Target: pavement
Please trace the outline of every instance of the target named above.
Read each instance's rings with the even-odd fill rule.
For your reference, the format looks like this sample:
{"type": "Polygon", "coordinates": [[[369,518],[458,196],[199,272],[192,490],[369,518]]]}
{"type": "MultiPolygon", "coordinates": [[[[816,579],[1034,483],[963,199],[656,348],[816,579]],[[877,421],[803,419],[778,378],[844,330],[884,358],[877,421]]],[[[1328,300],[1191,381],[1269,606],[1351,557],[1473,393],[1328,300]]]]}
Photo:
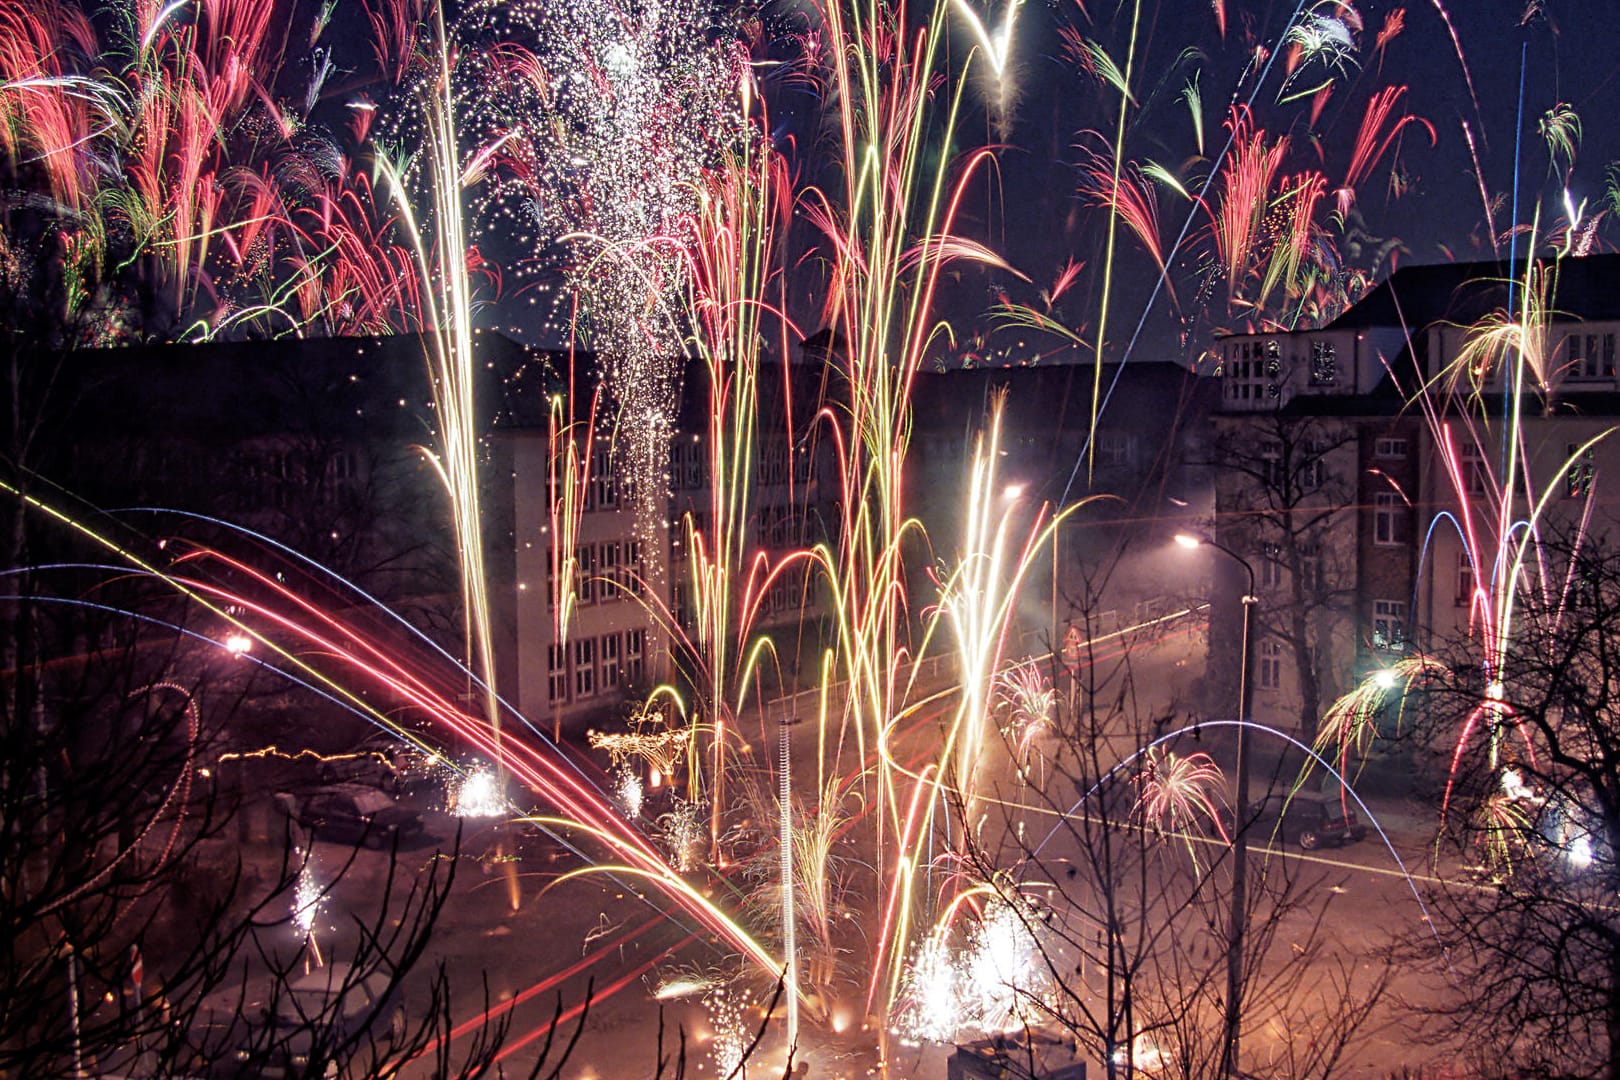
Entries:
{"type": "MultiPolygon", "coordinates": [[[[593,1080],[674,1075],[684,1040],[687,1077],[715,1077],[716,1023],[700,992],[661,1002],[653,995],[663,983],[722,975],[733,959],[707,935],[669,917],[662,903],[642,901],[636,881],[599,873],[558,880],[580,863],[552,841],[530,836],[516,841],[496,822],[459,819],[427,810],[429,837],[400,851],[397,891],[432,866],[459,826],[464,831],[454,890],[418,971],[407,982],[407,1007],[418,1018],[427,1011],[427,975],[442,962],[453,975],[451,1061],[476,1039],[484,1008],[485,981],[495,1022],[505,1024],[506,1074],[525,1076],[540,1056],[552,1020],[561,1010],[560,1044],[577,1037],[560,1076],[593,1080]]],[[[1277,956],[1286,958],[1321,910],[1334,961],[1364,978],[1374,971],[1376,947],[1396,928],[1422,926],[1424,892],[1435,883],[1431,866],[1432,812],[1412,800],[1382,795],[1366,799],[1367,818],[1382,829],[1358,844],[1314,853],[1255,850],[1252,858],[1273,858],[1298,876],[1303,915],[1283,928],[1277,956]]],[[[1394,996],[1369,1019],[1368,1032],[1333,1075],[1359,1080],[1382,1080],[1398,1070],[1446,1060],[1443,1048],[1421,1047],[1394,996]]],[[[799,1057],[814,1078],[876,1076],[885,1072],[877,1035],[860,1021],[858,1003],[841,1010],[841,1032],[804,1026],[799,1057]]],[[[316,939],[341,952],[355,920],[375,911],[388,873],[388,853],[361,850],[349,871],[333,888],[317,922],[316,939]]],[[[889,1043],[887,1076],[943,1079],[950,1046],[889,1043]]],[[[752,1060],[748,1076],[781,1076],[784,1068],[783,1019],[776,1018],[752,1060]]],[[[728,1001],[717,1006],[735,1017],[732,1027],[751,1039],[760,1022],[761,1002],[728,1001]]],[[[1258,1031],[1245,1046],[1257,1066],[1268,1063],[1287,1041],[1258,1031]]],[[[897,751],[927,753],[933,722],[919,717],[913,736],[896,742],[897,751]]],[[[814,761],[814,724],[791,728],[796,760],[814,761]]],[[[317,865],[336,868],[349,858],[349,849],[317,842],[317,865]]],[[[279,861],[279,845],[266,840],[243,847],[253,860],[279,861]]],[[[1436,992],[1412,980],[1397,980],[1397,994],[1411,996],[1436,992]]],[[[1222,761],[1230,748],[1210,732],[1201,744],[1222,761]]],[[[757,726],[747,734],[768,747],[776,732],[757,726]]],[[[409,1080],[430,1071],[423,1067],[402,1073],[409,1080]]],[[[1462,872],[1459,866],[1442,866],[1446,878],[1462,872]]]]}

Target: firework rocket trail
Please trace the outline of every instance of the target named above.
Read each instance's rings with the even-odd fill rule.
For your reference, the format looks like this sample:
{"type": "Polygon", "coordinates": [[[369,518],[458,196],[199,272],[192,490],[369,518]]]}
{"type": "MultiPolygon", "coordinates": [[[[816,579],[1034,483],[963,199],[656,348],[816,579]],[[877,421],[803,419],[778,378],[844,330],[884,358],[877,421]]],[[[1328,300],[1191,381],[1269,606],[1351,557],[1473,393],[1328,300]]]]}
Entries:
{"type": "Polygon", "coordinates": [[[174,569],[164,570],[32,496],[21,496],[26,505],[121,557],[130,568],[160,582],[256,642],[266,655],[275,657],[272,670],[285,669],[292,677],[417,746],[423,744],[394,718],[366,700],[356,688],[361,684],[383,687],[430,720],[453,741],[471,746],[560,813],[540,819],[546,825],[575,830],[600,842],[614,862],[585,871],[632,874],[649,882],[681,909],[775,978],[780,963],[734,920],[677,875],[652,843],[619,815],[610,798],[538,732],[538,747],[523,739],[507,737],[487,718],[471,714],[455,705],[460,687],[436,685],[407,657],[297,593],[271,574],[212,549],[196,549],[174,559],[174,569]],[[212,563],[252,585],[253,596],[177,570],[197,570],[212,563]],[[304,651],[338,665],[335,673],[299,656],[304,651]]]}

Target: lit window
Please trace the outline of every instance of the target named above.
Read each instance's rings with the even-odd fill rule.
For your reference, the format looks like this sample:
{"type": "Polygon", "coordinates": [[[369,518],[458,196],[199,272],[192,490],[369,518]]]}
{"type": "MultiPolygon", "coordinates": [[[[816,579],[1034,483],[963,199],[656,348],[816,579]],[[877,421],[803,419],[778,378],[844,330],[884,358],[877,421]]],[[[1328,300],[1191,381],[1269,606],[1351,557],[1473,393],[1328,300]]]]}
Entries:
{"type": "Polygon", "coordinates": [[[1311,356],[1312,360],[1311,379],[1313,386],[1334,386],[1337,382],[1336,347],[1334,342],[1320,340],[1311,342],[1311,356]]]}
{"type": "Polygon", "coordinates": [[[1375,600],[1372,639],[1372,644],[1375,649],[1394,651],[1404,651],[1406,647],[1405,623],[1406,619],[1406,604],[1400,601],[1388,600],[1375,600]]]}
{"type": "Polygon", "coordinates": [[[1568,444],[1565,473],[1565,493],[1568,498],[1585,498],[1591,495],[1595,478],[1595,462],[1594,449],[1589,446],[1583,450],[1579,444],[1568,444]]]}

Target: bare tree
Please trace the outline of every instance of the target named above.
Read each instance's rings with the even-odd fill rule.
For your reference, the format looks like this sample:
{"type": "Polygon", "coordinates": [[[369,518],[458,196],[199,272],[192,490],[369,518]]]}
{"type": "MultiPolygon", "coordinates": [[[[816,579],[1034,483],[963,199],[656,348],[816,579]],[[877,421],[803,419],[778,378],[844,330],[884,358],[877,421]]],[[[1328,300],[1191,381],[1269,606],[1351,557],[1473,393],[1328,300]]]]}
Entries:
{"type": "MultiPolygon", "coordinates": [[[[257,1075],[269,1064],[298,1064],[288,1075],[386,1076],[403,1061],[421,1057],[438,1077],[475,1077],[490,1073],[506,1031],[501,1019],[450,1051],[450,972],[423,970],[422,957],[454,884],[455,849],[421,875],[404,878],[392,858],[373,907],[356,912],[343,935],[326,1008],[301,1013],[285,1009],[307,954],[294,930],[308,854],[287,838],[280,859],[242,855],[232,828],[244,794],[221,787],[210,765],[223,725],[242,722],[248,699],[231,683],[201,677],[185,633],[149,618],[115,618],[102,609],[134,599],[109,586],[87,610],[78,592],[32,595],[26,624],[10,626],[32,640],[17,652],[35,661],[4,672],[4,708],[0,715],[0,1030],[0,1076],[43,1077],[93,1074],[138,1076],[257,1075]],[[419,1015],[343,1015],[339,1007],[362,983],[379,1014],[408,981],[429,1006],[419,1015]]],[[[352,871],[353,858],[326,875],[328,889],[352,871]]]]}
{"type": "MultiPolygon", "coordinates": [[[[1313,740],[1323,709],[1339,692],[1331,667],[1333,636],[1348,619],[1353,595],[1355,553],[1334,536],[1355,520],[1356,429],[1338,420],[1275,411],[1243,417],[1240,425],[1223,424],[1216,441],[1214,458],[1221,542],[1248,558],[1259,579],[1258,639],[1281,642],[1291,658],[1299,695],[1298,712],[1301,739],[1313,740]]],[[[1236,700],[1237,641],[1224,648],[1211,648],[1216,686],[1236,700]]]]}
{"type": "Polygon", "coordinates": [[[1435,1025],[1477,1054],[1480,1076],[1620,1077],[1620,861],[1620,731],[1614,719],[1620,707],[1620,553],[1588,538],[1582,546],[1546,538],[1542,559],[1571,568],[1561,591],[1525,590],[1519,598],[1504,663],[1488,678],[1473,640],[1454,643],[1448,663],[1431,665],[1405,713],[1420,722],[1418,736],[1428,748],[1441,853],[1474,871],[1472,875],[1448,874],[1430,903],[1436,933],[1416,935],[1407,944],[1448,994],[1421,1005],[1435,1025]]]}
{"type": "MultiPolygon", "coordinates": [[[[1151,657],[1152,641],[1136,640],[1120,651],[1086,648],[1069,695],[1052,695],[1051,732],[1031,739],[1013,701],[1004,714],[1010,774],[990,802],[1006,809],[1000,830],[986,826],[969,836],[963,855],[974,877],[993,886],[1005,908],[1016,913],[1037,948],[1038,988],[1023,991],[1026,1019],[1068,1031],[1109,1078],[1145,1073],[1193,1078],[1217,1075],[1222,1062],[1234,820],[1215,758],[1229,751],[1230,741],[1144,699],[1132,657],[1151,657]]],[[[1339,1072],[1386,991],[1387,970],[1361,971],[1359,960],[1334,949],[1317,885],[1336,872],[1299,863],[1254,836],[1245,914],[1248,929],[1242,963],[1243,1030],[1255,1046],[1242,1063],[1245,1076],[1329,1077],[1339,1072]]],[[[1268,775],[1272,785],[1288,791],[1298,775],[1279,766],[1268,775]]]]}

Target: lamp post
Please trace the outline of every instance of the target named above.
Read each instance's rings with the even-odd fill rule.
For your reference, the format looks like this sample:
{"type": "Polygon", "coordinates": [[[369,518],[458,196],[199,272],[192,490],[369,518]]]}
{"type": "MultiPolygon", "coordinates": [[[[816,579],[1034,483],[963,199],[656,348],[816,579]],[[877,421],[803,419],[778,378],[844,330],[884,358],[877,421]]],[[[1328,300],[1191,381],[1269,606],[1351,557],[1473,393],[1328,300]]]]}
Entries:
{"type": "Polygon", "coordinates": [[[1248,723],[1252,709],[1253,692],[1254,618],[1258,601],[1254,568],[1245,558],[1211,538],[1200,534],[1180,533],[1175,538],[1177,543],[1188,548],[1207,546],[1220,550],[1242,566],[1247,575],[1246,590],[1242,598],[1243,610],[1240,676],[1240,704],[1235,785],[1234,834],[1232,840],[1234,862],[1227,961],[1227,984],[1224,1008],[1221,1075],[1231,1078],[1237,1074],[1239,1056],[1242,1003],[1242,983],[1246,925],[1247,845],[1250,788],[1248,723]]]}

